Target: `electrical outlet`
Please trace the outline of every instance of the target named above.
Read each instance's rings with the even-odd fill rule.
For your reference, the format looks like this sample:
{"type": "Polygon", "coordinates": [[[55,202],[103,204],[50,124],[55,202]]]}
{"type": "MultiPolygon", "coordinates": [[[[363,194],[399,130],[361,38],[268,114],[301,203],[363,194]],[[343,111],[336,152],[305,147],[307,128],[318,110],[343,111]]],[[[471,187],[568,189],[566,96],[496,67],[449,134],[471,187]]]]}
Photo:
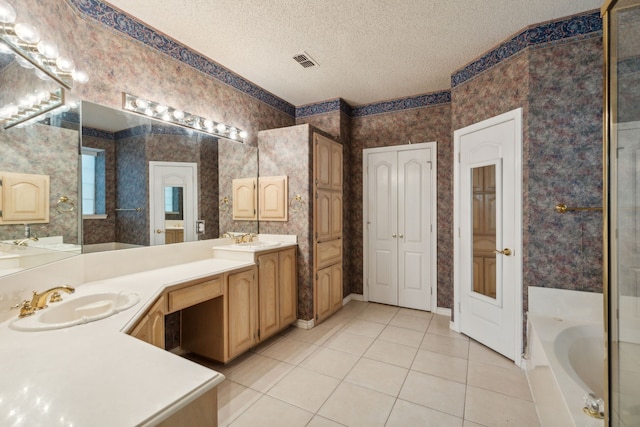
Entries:
{"type": "Polygon", "coordinates": [[[205,221],[203,220],[197,220],[196,223],[196,233],[199,234],[204,234],[205,232],[205,221]]]}

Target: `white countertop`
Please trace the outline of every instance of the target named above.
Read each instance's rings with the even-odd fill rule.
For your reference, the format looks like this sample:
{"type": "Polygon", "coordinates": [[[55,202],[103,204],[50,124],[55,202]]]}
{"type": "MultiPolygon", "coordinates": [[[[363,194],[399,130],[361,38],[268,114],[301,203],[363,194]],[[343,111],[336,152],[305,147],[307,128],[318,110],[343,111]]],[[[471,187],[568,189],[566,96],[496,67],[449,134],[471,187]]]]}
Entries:
{"type": "Polygon", "coordinates": [[[0,379],[0,419],[5,425],[26,426],[36,425],[51,426],[118,426],[153,425],[175,412],[224,380],[223,375],[127,335],[124,331],[128,331],[167,286],[252,265],[252,262],[212,258],[83,284],[77,287],[74,297],[101,290],[125,290],[139,294],[140,302],[132,308],[105,319],[64,329],[35,332],[14,331],[8,327],[11,320],[0,323],[0,379]]]}

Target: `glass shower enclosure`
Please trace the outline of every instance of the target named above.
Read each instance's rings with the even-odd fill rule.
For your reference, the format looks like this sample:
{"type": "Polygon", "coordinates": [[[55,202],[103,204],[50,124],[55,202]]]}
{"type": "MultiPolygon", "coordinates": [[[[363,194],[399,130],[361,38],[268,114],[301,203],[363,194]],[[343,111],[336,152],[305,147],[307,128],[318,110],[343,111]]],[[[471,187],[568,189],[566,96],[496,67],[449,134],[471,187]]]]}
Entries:
{"type": "Polygon", "coordinates": [[[605,294],[608,382],[607,418],[611,427],[640,426],[640,0],[608,0],[603,7],[605,64],[605,106],[604,110],[605,148],[605,187],[607,191],[605,215],[605,294]]]}

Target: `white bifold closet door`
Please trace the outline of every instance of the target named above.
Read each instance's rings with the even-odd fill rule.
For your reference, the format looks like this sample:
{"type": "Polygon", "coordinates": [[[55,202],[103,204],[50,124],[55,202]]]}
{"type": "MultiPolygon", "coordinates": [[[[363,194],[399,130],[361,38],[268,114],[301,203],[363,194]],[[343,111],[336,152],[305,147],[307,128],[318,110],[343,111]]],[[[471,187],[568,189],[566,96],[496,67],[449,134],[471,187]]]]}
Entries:
{"type": "Polygon", "coordinates": [[[365,150],[366,169],[365,174],[365,255],[366,261],[365,284],[368,288],[368,301],[424,310],[432,309],[432,288],[435,284],[435,234],[433,229],[435,200],[435,142],[405,146],[365,150]]]}

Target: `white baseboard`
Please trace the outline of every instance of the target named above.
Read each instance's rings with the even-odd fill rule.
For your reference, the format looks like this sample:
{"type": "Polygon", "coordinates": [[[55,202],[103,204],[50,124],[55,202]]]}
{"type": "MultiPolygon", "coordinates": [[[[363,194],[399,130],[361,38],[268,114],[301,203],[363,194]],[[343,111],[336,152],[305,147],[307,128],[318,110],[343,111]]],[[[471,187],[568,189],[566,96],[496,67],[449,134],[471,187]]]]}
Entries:
{"type": "Polygon", "coordinates": [[[437,308],[434,314],[443,315],[451,317],[451,314],[452,312],[450,308],[438,307],[437,308]]]}
{"type": "Polygon", "coordinates": [[[295,327],[303,329],[311,329],[314,327],[315,323],[313,319],[309,320],[307,320],[297,319],[297,320],[294,325],[295,327]]]}
{"type": "Polygon", "coordinates": [[[364,296],[361,294],[356,294],[352,293],[348,295],[343,299],[343,305],[345,305],[349,302],[353,300],[358,301],[364,301],[364,296]]]}

